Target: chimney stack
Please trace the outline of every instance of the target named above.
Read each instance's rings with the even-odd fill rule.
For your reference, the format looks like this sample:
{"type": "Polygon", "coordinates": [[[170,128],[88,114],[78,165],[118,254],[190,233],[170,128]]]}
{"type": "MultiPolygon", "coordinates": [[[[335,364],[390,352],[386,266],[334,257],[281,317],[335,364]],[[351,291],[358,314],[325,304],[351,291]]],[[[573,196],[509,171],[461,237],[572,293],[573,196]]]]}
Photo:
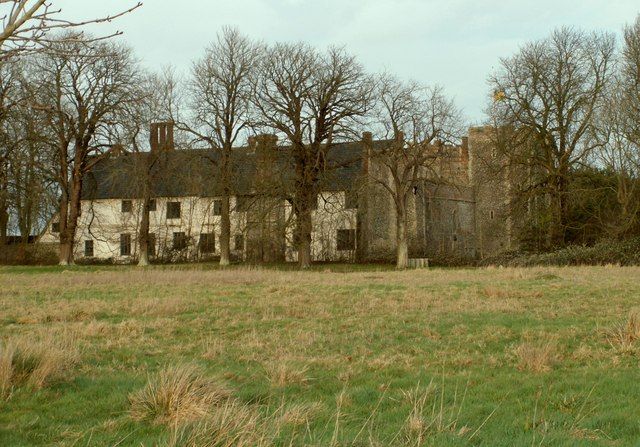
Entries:
{"type": "Polygon", "coordinates": [[[161,151],[170,151],[174,150],[174,133],[173,129],[174,123],[169,121],[165,122],[152,123],[150,127],[150,146],[152,152],[161,151]]]}
{"type": "Polygon", "coordinates": [[[261,134],[254,137],[253,148],[255,154],[256,166],[256,173],[257,177],[255,186],[258,190],[272,186],[270,182],[272,181],[275,167],[277,152],[277,144],[278,138],[276,135],[268,134],[261,134]]]}
{"type": "Polygon", "coordinates": [[[469,154],[468,137],[466,136],[461,138],[461,156],[463,159],[468,161],[469,157],[469,154]]]}

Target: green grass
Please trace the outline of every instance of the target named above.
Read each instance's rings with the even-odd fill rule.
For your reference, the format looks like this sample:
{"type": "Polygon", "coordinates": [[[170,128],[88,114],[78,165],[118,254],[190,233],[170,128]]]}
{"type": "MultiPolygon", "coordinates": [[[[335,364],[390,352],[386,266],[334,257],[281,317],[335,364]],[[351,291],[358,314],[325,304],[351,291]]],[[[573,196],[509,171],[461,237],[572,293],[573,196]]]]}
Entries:
{"type": "Polygon", "coordinates": [[[383,265],[351,266],[330,263],[302,273],[283,268],[245,268],[237,266],[222,270],[214,266],[102,267],[0,267],[0,340],[24,342],[44,338],[71,340],[80,349],[80,360],[62,378],[39,390],[18,385],[0,404],[0,445],[167,445],[175,429],[171,426],[132,419],[129,397],[168,365],[196,364],[210,380],[225,383],[232,392],[232,399],[262,422],[259,429],[269,431],[269,444],[298,446],[463,445],[509,446],[516,445],[640,445],[640,336],[626,323],[640,304],[640,268],[600,267],[492,269],[439,269],[396,272],[383,265]],[[628,338],[622,342],[615,329],[620,328],[628,338]]]}

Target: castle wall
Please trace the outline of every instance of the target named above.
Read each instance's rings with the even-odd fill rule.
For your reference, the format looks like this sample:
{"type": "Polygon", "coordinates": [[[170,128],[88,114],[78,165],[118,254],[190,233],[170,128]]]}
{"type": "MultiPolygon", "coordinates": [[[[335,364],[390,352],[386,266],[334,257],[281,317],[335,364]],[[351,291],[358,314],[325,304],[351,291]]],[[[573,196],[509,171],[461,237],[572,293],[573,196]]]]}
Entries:
{"type": "Polygon", "coordinates": [[[508,166],[501,160],[493,146],[491,133],[493,129],[489,127],[469,129],[470,175],[470,183],[474,190],[475,202],[475,227],[478,255],[480,257],[485,257],[497,254],[503,251],[515,248],[514,239],[512,233],[512,226],[510,208],[511,186],[508,166]]]}
{"type": "MultiPolygon", "coordinates": [[[[476,257],[475,218],[475,202],[472,188],[468,187],[468,153],[466,144],[459,147],[446,147],[447,157],[438,160],[432,168],[440,176],[447,179],[447,184],[425,181],[419,181],[408,198],[407,215],[407,228],[410,257],[423,257],[450,256],[472,258],[476,257]]],[[[371,177],[392,184],[391,174],[386,167],[372,158],[367,146],[368,142],[366,136],[363,142],[363,156],[364,160],[359,217],[359,230],[360,250],[357,257],[362,261],[393,260],[396,255],[396,207],[390,192],[371,177]]]]}

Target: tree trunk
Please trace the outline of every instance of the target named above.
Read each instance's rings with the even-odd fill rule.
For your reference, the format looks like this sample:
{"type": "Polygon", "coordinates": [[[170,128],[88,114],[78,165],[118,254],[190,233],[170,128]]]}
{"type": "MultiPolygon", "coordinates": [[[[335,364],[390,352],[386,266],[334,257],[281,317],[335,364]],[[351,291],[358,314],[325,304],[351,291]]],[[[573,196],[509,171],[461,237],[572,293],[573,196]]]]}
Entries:
{"type": "MultiPolygon", "coordinates": [[[[7,188],[7,182],[3,172],[0,172],[0,191],[0,246],[3,246],[7,244],[7,235],[9,215],[8,211],[7,188]]],[[[6,166],[0,166],[0,168],[4,170],[6,166]]]]}
{"type": "Polygon", "coordinates": [[[228,191],[225,191],[221,201],[221,225],[220,248],[220,266],[228,266],[230,263],[230,239],[231,235],[230,210],[230,199],[228,191]]]}
{"type": "Polygon", "coordinates": [[[64,266],[73,265],[73,258],[72,254],[73,250],[73,243],[67,238],[63,238],[62,233],[60,236],[59,263],[59,265],[64,266]]]}
{"type": "Polygon", "coordinates": [[[308,269],[311,265],[311,232],[312,226],[311,211],[306,205],[304,209],[300,211],[297,217],[298,248],[298,264],[301,269],[308,269]]]}
{"type": "Polygon", "coordinates": [[[69,239],[67,230],[68,202],[67,192],[63,190],[58,214],[59,230],[59,265],[68,265],[69,261],[69,239]]]}
{"type": "Polygon", "coordinates": [[[568,218],[567,185],[566,178],[563,174],[557,174],[553,180],[551,196],[551,215],[552,217],[549,230],[549,250],[563,246],[565,242],[565,231],[568,218]]]}
{"type": "Polygon", "coordinates": [[[60,265],[74,265],[74,254],[73,252],[75,240],[75,235],[78,221],[81,211],[81,200],[82,178],[81,163],[77,160],[72,173],[71,182],[71,188],[69,200],[62,200],[60,212],[60,265]]]}
{"type": "Polygon", "coordinates": [[[396,265],[397,269],[406,269],[408,265],[408,243],[407,236],[406,213],[404,207],[398,207],[396,215],[397,218],[396,223],[396,265]]]}
{"type": "Polygon", "coordinates": [[[150,199],[147,195],[143,201],[143,205],[139,235],[139,253],[138,266],[149,266],[149,261],[148,251],[149,243],[150,209],[150,199]]]}
{"type": "Polygon", "coordinates": [[[6,207],[5,203],[0,203],[0,246],[3,246],[7,244],[7,234],[8,222],[9,216],[6,207]]]}

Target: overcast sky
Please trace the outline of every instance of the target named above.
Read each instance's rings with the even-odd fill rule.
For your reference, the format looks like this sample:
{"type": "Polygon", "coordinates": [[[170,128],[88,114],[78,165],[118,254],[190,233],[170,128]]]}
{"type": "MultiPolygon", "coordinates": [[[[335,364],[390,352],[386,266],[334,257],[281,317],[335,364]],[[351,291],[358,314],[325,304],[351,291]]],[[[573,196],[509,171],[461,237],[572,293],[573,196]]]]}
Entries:
{"type": "MultiPolygon", "coordinates": [[[[454,97],[472,124],[482,121],[487,95],[486,76],[499,64],[499,58],[513,53],[525,42],[543,37],[556,27],[567,25],[592,30],[604,30],[619,33],[624,24],[631,23],[640,11],[638,0],[327,0],[184,0],[179,2],[166,0],[146,0],[141,8],[111,24],[99,25],[100,34],[116,29],[125,32],[121,38],[134,48],[139,59],[150,68],[170,64],[185,73],[194,59],[200,56],[205,45],[212,40],[223,25],[233,25],[251,37],[269,42],[282,41],[304,41],[321,48],[332,44],[345,45],[372,73],[386,69],[404,78],[411,78],[430,84],[440,84],[454,97]]],[[[53,3],[63,8],[65,17],[80,19],[99,16],[135,4],[135,0],[100,1],[90,0],[60,0],[53,3]]]]}

